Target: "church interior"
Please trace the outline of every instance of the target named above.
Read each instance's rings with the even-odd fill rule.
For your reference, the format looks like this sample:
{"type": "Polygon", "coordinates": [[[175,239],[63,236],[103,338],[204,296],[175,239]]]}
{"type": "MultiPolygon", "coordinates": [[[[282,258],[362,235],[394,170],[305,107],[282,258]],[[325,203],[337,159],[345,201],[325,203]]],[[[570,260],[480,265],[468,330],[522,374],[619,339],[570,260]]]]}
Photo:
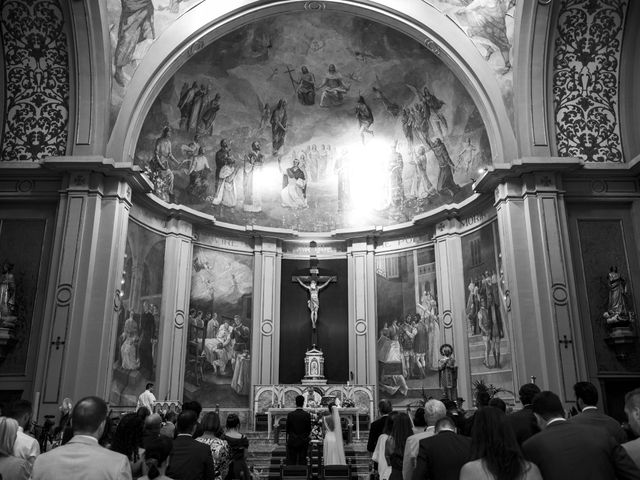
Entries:
{"type": "Polygon", "coordinates": [[[574,383],[587,380],[597,386],[602,410],[624,423],[624,394],[640,385],[640,346],[635,306],[640,299],[640,134],[639,2],[548,0],[145,0],[6,0],[1,3],[0,180],[0,404],[23,398],[33,402],[35,423],[58,417],[60,405],[92,394],[105,399],[113,412],[133,411],[146,385],[153,382],[158,403],[170,407],[197,400],[207,412],[238,413],[243,430],[272,436],[281,416],[300,394],[338,399],[353,415],[353,438],[364,438],[383,398],[400,411],[415,409],[429,398],[448,398],[471,410],[476,389],[485,387],[515,410],[522,408],[517,389],[527,382],[557,393],[567,411],[575,406],[574,383]]]}

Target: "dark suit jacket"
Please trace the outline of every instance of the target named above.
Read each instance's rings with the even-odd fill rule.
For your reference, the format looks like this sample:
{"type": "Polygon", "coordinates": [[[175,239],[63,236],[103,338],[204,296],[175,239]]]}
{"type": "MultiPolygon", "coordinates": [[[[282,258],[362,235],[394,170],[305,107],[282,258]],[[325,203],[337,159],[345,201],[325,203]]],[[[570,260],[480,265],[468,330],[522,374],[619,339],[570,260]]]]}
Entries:
{"type": "Polygon", "coordinates": [[[640,471],[623,449],[611,436],[603,435],[600,429],[589,426],[572,423],[565,421],[557,421],[523,443],[523,451],[526,458],[538,466],[544,480],[564,480],[569,479],[592,480],[640,480],[640,471]]]}
{"type": "Polygon", "coordinates": [[[387,415],[385,415],[371,423],[369,431],[369,436],[367,444],[367,451],[373,453],[377,444],[378,439],[383,432],[385,425],[386,425],[387,415]]]}
{"type": "Polygon", "coordinates": [[[419,451],[416,466],[411,480],[458,480],[461,468],[464,464],[470,460],[471,446],[471,438],[444,430],[434,436],[420,440],[419,445],[419,451]]]}
{"type": "Polygon", "coordinates": [[[287,415],[286,426],[287,436],[287,446],[295,448],[308,444],[311,431],[311,418],[310,414],[301,408],[298,408],[287,415]]]}
{"type": "Polygon", "coordinates": [[[603,428],[620,443],[625,443],[627,440],[627,436],[621,426],[616,420],[596,409],[588,409],[567,420],[571,423],[593,426],[603,428]]]}
{"type": "Polygon", "coordinates": [[[515,434],[519,445],[521,445],[532,436],[540,431],[534,414],[531,405],[525,405],[522,409],[507,416],[507,419],[515,434]]]}
{"type": "Polygon", "coordinates": [[[175,480],[206,480],[214,478],[215,474],[213,460],[210,447],[203,443],[197,441],[189,435],[178,435],[173,442],[173,449],[170,456],[169,465],[166,475],[175,480]]]}

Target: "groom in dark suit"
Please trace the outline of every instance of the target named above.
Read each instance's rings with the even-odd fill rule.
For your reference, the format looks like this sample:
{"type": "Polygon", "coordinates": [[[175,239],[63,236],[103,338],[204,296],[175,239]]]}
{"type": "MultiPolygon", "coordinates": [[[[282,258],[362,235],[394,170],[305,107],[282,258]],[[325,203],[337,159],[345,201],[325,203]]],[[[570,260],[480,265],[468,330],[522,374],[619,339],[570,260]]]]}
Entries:
{"type": "Polygon", "coordinates": [[[288,414],[286,423],[287,439],[287,461],[289,465],[305,465],[308,448],[310,440],[311,426],[311,415],[303,409],[304,399],[303,395],[298,395],[295,400],[296,404],[296,410],[288,414]]]}

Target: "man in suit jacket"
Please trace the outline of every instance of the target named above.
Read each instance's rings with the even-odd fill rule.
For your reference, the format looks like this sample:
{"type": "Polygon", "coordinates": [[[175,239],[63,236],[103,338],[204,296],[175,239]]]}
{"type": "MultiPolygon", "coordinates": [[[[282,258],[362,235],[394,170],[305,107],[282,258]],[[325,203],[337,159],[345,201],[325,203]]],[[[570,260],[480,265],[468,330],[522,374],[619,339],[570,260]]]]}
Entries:
{"type": "Polygon", "coordinates": [[[538,466],[544,480],[564,480],[568,479],[595,480],[636,480],[640,478],[640,470],[613,437],[601,434],[601,430],[591,426],[571,423],[565,420],[563,406],[558,396],[548,391],[543,391],[533,399],[533,410],[542,431],[523,443],[523,452],[526,458],[538,466]]]}
{"type": "Polygon", "coordinates": [[[431,399],[426,402],[424,410],[424,415],[426,422],[426,428],[421,432],[414,433],[407,438],[404,451],[402,473],[403,471],[403,478],[409,480],[413,477],[413,472],[416,466],[417,458],[419,451],[419,443],[422,439],[430,437],[435,434],[435,425],[440,419],[446,416],[446,408],[442,401],[431,399]]]}
{"type": "Polygon", "coordinates": [[[462,466],[470,460],[471,448],[471,438],[456,434],[456,429],[454,421],[450,417],[446,416],[437,421],[435,428],[436,435],[420,440],[416,467],[410,480],[457,480],[462,466]]]}
{"type": "Polygon", "coordinates": [[[640,388],[636,388],[636,389],[626,394],[625,399],[625,412],[628,418],[629,425],[634,434],[638,436],[639,438],[622,444],[622,446],[627,452],[634,462],[640,468],[640,388]]]}
{"type": "Polygon", "coordinates": [[[99,397],[85,397],[76,404],[71,414],[74,435],[68,443],[41,455],[36,458],[32,475],[32,480],[79,480],[83,479],[102,480],[130,480],[132,476],[129,461],[126,456],[106,449],[99,445],[98,440],[104,432],[108,410],[106,402],[99,397]]]}
{"type": "Polygon", "coordinates": [[[577,406],[581,413],[570,418],[568,422],[603,428],[619,443],[623,443],[627,441],[627,436],[619,422],[607,415],[601,412],[597,409],[598,397],[598,392],[595,386],[589,382],[579,382],[574,385],[577,406]]]}
{"type": "Polygon", "coordinates": [[[289,465],[305,465],[306,459],[310,438],[311,428],[311,417],[309,413],[303,410],[305,399],[302,395],[298,395],[295,399],[296,405],[296,410],[288,414],[286,422],[287,440],[287,461],[289,465]]]}
{"type": "Polygon", "coordinates": [[[384,399],[379,401],[379,413],[381,417],[371,423],[369,430],[369,436],[367,444],[367,450],[369,453],[373,453],[377,444],[377,442],[384,429],[388,415],[392,412],[392,406],[390,400],[384,399]]]}
{"type": "Polygon", "coordinates": [[[519,397],[523,407],[521,410],[511,413],[506,417],[516,436],[517,441],[520,446],[529,438],[540,431],[537,421],[532,409],[532,403],[534,396],[540,392],[540,388],[536,385],[532,383],[528,383],[521,386],[519,390],[519,397]]]}
{"type": "Polygon", "coordinates": [[[173,442],[173,448],[169,460],[169,466],[166,473],[167,476],[175,480],[206,480],[214,478],[215,474],[214,466],[211,451],[209,446],[194,439],[193,435],[196,429],[197,419],[196,413],[192,410],[183,410],[178,416],[176,428],[177,435],[173,442]]]}

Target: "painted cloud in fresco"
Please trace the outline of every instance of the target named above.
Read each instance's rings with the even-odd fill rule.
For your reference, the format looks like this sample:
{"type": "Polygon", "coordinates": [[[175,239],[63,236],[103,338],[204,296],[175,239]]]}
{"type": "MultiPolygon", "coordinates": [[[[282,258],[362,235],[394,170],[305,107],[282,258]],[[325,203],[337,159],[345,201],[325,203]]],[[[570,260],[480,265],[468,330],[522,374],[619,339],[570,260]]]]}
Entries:
{"type": "Polygon", "coordinates": [[[136,148],[135,163],[146,168],[155,185],[155,194],[165,201],[186,204],[223,222],[314,231],[402,223],[442,205],[467,199],[478,170],[492,161],[485,126],[471,97],[453,73],[423,45],[392,29],[359,17],[325,11],[291,13],[263,19],[240,28],[197,53],[170,79],[154,102],[145,121],[136,148]]]}
{"type": "Polygon", "coordinates": [[[225,303],[235,305],[243,295],[252,293],[253,274],[250,256],[238,256],[200,248],[194,250],[191,292],[191,302],[209,302],[214,301],[219,304],[225,303]]]}

